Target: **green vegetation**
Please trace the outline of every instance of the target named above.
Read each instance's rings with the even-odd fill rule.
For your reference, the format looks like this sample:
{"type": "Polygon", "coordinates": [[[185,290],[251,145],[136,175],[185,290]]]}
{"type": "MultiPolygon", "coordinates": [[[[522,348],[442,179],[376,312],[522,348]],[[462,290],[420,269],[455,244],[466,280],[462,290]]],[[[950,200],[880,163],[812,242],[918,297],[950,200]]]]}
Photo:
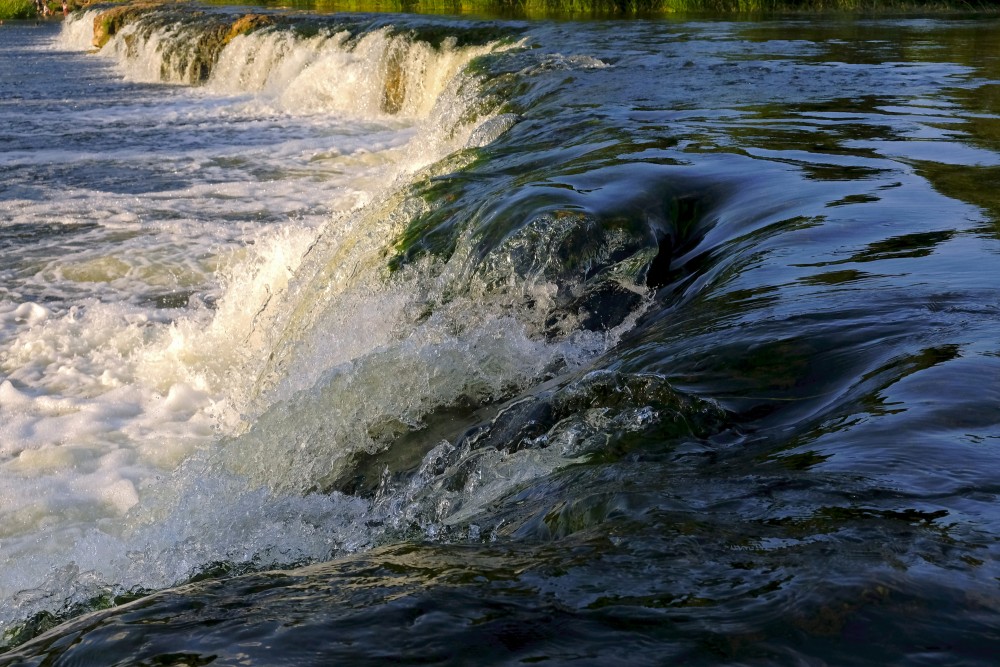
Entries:
{"type": "Polygon", "coordinates": [[[33,0],[0,0],[0,20],[17,19],[29,19],[36,17],[36,8],[33,0]]]}
{"type": "Polygon", "coordinates": [[[532,18],[557,17],[649,16],[701,13],[758,14],[784,12],[842,12],[865,13],[985,11],[996,12],[1000,7],[1000,0],[206,0],[218,4],[245,4],[288,7],[323,12],[392,12],[465,14],[532,18]]]}
{"type": "MultiPolygon", "coordinates": [[[[0,0],[0,21],[7,20],[20,20],[41,18],[35,0],[0,0]]],[[[63,0],[44,0],[48,9],[50,17],[63,17],[63,0]]],[[[67,0],[67,11],[75,11],[81,7],[82,0],[67,0]]]]}

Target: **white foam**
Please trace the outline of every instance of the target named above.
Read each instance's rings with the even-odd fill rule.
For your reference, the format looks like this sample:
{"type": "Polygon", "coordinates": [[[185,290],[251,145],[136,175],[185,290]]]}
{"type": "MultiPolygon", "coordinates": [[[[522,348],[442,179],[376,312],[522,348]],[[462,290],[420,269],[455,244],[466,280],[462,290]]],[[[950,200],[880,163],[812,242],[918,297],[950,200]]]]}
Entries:
{"type": "Polygon", "coordinates": [[[78,11],[71,14],[63,21],[60,33],[55,43],[55,47],[75,51],[87,51],[92,48],[93,32],[93,20],[100,12],[96,10],[89,10],[85,11],[78,11]]]}
{"type": "MultiPolygon", "coordinates": [[[[419,171],[466,144],[473,128],[459,122],[475,96],[474,86],[455,73],[482,49],[443,48],[432,52],[382,31],[365,37],[348,50],[336,34],[309,42],[265,31],[232,40],[218,71],[235,70],[205,89],[148,88],[136,99],[77,119],[96,133],[119,133],[123,144],[95,161],[90,151],[52,148],[3,157],[12,168],[54,164],[100,169],[110,165],[141,178],[164,179],[162,185],[131,193],[104,192],[89,184],[43,184],[51,195],[0,202],[4,225],[61,225],[64,232],[6,249],[0,296],[0,599],[13,601],[0,610],[0,629],[38,610],[53,610],[105,588],[165,587],[216,561],[286,564],[368,546],[375,537],[365,525],[368,503],[342,496],[307,493],[336,473],[353,452],[379,449],[400,429],[418,427],[427,412],[460,400],[490,401],[532,381],[557,359],[576,364],[604,348],[597,335],[544,343],[517,299],[477,293],[447,297],[462,267],[421,266],[386,277],[385,248],[413,215],[401,193],[419,171]],[[382,81],[365,81],[367,63],[394,58],[404,48],[406,102],[391,118],[379,107],[382,81]],[[168,137],[151,156],[145,143],[127,141],[146,132],[168,137]],[[185,298],[171,307],[157,307],[155,297],[178,292],[185,298]],[[242,49],[257,49],[252,67],[242,49]]],[[[65,22],[62,45],[82,45],[89,13],[65,22]]],[[[476,144],[497,136],[506,122],[479,132],[476,144]]]]}
{"type": "Polygon", "coordinates": [[[45,321],[51,314],[49,310],[36,303],[30,302],[26,302],[16,307],[13,313],[15,322],[19,324],[25,324],[29,326],[35,326],[45,321]]]}
{"type": "Polygon", "coordinates": [[[497,49],[497,45],[457,47],[450,41],[436,49],[423,42],[415,42],[404,36],[393,36],[388,28],[363,35],[354,42],[346,32],[300,40],[293,39],[287,33],[263,31],[237,36],[223,50],[208,85],[210,89],[225,93],[255,92],[274,109],[290,113],[339,112],[355,117],[375,119],[393,116],[404,118],[428,118],[446,89],[464,65],[474,58],[497,49]]]}

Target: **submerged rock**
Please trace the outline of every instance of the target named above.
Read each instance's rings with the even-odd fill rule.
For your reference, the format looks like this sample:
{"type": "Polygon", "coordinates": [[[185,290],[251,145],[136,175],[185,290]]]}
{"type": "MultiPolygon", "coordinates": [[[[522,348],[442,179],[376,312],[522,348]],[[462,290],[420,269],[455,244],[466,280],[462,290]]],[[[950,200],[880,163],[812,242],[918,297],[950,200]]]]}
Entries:
{"type": "Polygon", "coordinates": [[[709,184],[670,179],[672,175],[656,165],[622,165],[608,171],[607,180],[588,187],[568,187],[558,183],[558,176],[526,183],[490,174],[485,184],[474,168],[430,182],[417,194],[427,202],[426,212],[413,219],[397,241],[389,266],[395,270],[427,254],[454,263],[451,272],[466,282],[471,276],[489,292],[521,292],[521,300],[536,313],[540,328],[549,336],[559,337],[575,330],[612,331],[640,312],[657,292],[685,277],[684,258],[713,223],[713,209],[720,199],[709,184]],[[470,200],[486,200],[471,216],[465,203],[470,200]]]}
{"type": "Polygon", "coordinates": [[[443,411],[439,420],[430,415],[427,429],[402,436],[381,453],[357,455],[351,466],[337,480],[328,480],[330,489],[361,495],[384,493],[386,487],[408,478],[419,479],[417,495],[422,495],[424,487],[456,495],[453,510],[475,486],[482,486],[491,476],[498,461],[505,465],[517,458],[544,456],[548,466],[558,467],[587,460],[615,460],[638,446],[666,447],[681,441],[705,439],[725,429],[730,415],[715,402],[676,390],[663,376],[650,373],[625,373],[603,370],[591,372],[553,389],[543,390],[512,400],[499,409],[494,416],[458,434],[447,434],[445,423],[450,423],[453,430],[463,420],[453,408],[443,411]],[[428,451],[429,443],[439,443],[428,451]]]}

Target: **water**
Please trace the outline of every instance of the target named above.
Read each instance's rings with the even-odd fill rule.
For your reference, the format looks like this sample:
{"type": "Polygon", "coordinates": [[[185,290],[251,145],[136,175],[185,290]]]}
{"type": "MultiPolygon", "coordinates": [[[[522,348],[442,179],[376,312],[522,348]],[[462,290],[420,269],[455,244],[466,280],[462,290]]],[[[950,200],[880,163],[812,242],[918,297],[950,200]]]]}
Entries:
{"type": "Polygon", "coordinates": [[[1000,27],[994,19],[800,19],[527,23],[402,16],[271,14],[265,26],[222,43],[239,10],[177,8],[147,13],[89,54],[93,13],[57,23],[0,26],[0,615],[6,664],[323,664],[572,662],[576,664],[992,664],[1000,644],[998,467],[1000,384],[1000,200],[997,196],[1000,27]]]}

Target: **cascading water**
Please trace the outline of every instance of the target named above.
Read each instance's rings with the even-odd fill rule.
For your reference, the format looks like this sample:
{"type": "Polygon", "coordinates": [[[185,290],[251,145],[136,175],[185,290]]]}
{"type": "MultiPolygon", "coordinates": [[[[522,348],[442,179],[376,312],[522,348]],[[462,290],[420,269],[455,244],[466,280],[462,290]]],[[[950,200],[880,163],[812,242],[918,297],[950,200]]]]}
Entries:
{"type": "MultiPolygon", "coordinates": [[[[314,559],[372,544],[376,531],[364,528],[365,502],[347,497],[307,495],[359,451],[375,452],[401,431],[418,428],[425,413],[460,400],[488,404],[532,380],[556,361],[592,355],[604,342],[536,341],[510,308],[505,312],[461,293],[427,317],[431,302],[444,300],[446,270],[425,268],[386,274],[387,242],[399,235],[417,203],[406,191],[410,180],[468,142],[472,130],[489,120],[463,67],[499,45],[456,46],[453,38],[435,47],[383,28],[356,35],[339,26],[305,38],[287,30],[266,29],[232,38],[210,63],[195,63],[204,30],[154,14],[120,29],[99,53],[134,82],[190,82],[193,69],[213,67],[205,85],[150,104],[151,123],[189,124],[206,133],[255,133],[254,125],[273,122],[279,155],[255,162],[269,146],[246,150],[236,137],[221,149],[194,147],[183,155],[210,182],[116,204],[143,224],[121,223],[134,248],[126,258],[85,249],[51,264],[54,285],[109,284],[109,294],[75,305],[60,299],[50,306],[28,301],[5,311],[3,405],[6,475],[0,596],[14,601],[0,620],[7,625],[34,612],[86,600],[106,589],[163,588],[215,562],[278,564],[314,559]],[[115,303],[118,291],[151,291],[167,276],[182,290],[174,308],[115,303]],[[145,221],[167,195],[174,210],[150,232],[145,221]],[[254,203],[262,196],[277,219],[254,224],[254,203]],[[216,223],[213,211],[231,207],[235,221],[216,223]],[[273,209],[283,197],[290,199],[285,217],[273,209]],[[204,207],[193,221],[188,207],[204,207]]],[[[73,16],[62,32],[64,47],[86,49],[97,10],[73,16]]]]}

